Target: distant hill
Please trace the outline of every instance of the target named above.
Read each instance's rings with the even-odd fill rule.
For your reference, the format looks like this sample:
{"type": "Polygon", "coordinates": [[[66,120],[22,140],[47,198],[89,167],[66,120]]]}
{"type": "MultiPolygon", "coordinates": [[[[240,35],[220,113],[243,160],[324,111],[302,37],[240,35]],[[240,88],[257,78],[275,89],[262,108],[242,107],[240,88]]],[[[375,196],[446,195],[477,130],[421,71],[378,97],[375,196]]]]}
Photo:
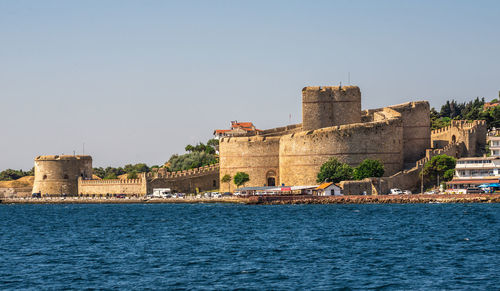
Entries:
{"type": "Polygon", "coordinates": [[[26,177],[22,177],[16,180],[6,181],[0,181],[0,188],[16,188],[33,187],[34,180],[34,176],[24,176],[26,177]]]}

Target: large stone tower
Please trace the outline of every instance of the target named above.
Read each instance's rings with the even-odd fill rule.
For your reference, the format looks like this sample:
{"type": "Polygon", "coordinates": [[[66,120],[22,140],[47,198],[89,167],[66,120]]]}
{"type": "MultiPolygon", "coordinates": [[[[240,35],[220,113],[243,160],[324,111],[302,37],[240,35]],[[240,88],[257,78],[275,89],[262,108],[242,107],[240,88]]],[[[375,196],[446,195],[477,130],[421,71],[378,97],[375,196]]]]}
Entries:
{"type": "Polygon", "coordinates": [[[78,193],[78,178],[91,179],[92,177],[92,160],[91,156],[85,156],[79,155],[75,156],[69,155],[50,155],[48,156],[39,156],[35,158],[35,178],[33,190],[34,194],[40,192],[43,196],[48,195],[60,195],[64,194],[72,196],[76,196],[78,193]]]}
{"type": "Polygon", "coordinates": [[[303,130],[311,130],[328,127],[347,124],[357,123],[361,122],[361,95],[359,87],[355,86],[348,86],[320,87],[317,86],[313,87],[306,87],[302,89],[302,106],[303,130]]]}

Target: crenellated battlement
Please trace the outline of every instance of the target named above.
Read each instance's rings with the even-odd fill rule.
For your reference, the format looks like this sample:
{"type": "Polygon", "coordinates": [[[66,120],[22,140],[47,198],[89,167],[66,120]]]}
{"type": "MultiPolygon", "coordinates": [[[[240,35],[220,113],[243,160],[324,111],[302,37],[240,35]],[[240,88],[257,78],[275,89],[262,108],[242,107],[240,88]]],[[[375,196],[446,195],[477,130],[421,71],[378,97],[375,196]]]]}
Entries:
{"type": "Polygon", "coordinates": [[[432,135],[434,135],[447,132],[455,128],[456,130],[456,128],[464,130],[468,129],[472,129],[476,128],[480,126],[486,126],[486,121],[484,120],[475,120],[471,122],[472,121],[464,120],[451,120],[450,126],[449,124],[448,126],[438,129],[430,131],[432,135]]]}
{"type": "Polygon", "coordinates": [[[154,179],[161,178],[168,179],[185,178],[210,174],[219,171],[219,164],[212,164],[214,165],[209,165],[197,168],[186,170],[173,172],[169,172],[164,169],[158,169],[155,171],[146,174],[148,179],[154,179]]]}
{"type": "Polygon", "coordinates": [[[80,181],[79,181],[81,185],[94,185],[113,184],[141,184],[143,180],[141,179],[103,179],[97,180],[99,179],[88,180],[84,180],[80,179],[80,181]]]}
{"type": "Polygon", "coordinates": [[[426,157],[423,158],[417,161],[416,164],[418,166],[422,166],[427,162],[431,160],[434,156],[446,154],[447,155],[454,156],[456,155],[456,151],[458,144],[456,143],[451,143],[440,149],[428,149],[426,152],[426,157]]]}
{"type": "Polygon", "coordinates": [[[361,122],[361,93],[359,87],[355,86],[310,86],[302,89],[302,124],[303,130],[311,130],[338,125],[357,123],[361,122]]]}

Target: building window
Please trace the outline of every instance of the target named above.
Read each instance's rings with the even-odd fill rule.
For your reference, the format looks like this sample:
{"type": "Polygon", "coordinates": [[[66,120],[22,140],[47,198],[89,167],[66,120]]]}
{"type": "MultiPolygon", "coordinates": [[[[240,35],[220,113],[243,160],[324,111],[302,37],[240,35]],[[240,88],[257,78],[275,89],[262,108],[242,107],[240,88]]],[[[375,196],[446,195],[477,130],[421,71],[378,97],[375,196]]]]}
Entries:
{"type": "Polygon", "coordinates": [[[62,177],[65,179],[69,179],[68,175],[66,174],[62,177]]]}
{"type": "Polygon", "coordinates": [[[43,180],[47,179],[47,175],[43,175],[43,180]]]}

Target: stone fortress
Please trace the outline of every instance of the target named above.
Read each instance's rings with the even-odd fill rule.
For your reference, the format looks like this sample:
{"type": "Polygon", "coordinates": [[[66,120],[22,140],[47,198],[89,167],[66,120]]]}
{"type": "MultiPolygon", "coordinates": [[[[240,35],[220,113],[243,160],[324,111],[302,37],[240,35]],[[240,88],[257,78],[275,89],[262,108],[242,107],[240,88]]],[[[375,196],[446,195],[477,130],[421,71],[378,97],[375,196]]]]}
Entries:
{"type": "Polygon", "coordinates": [[[77,155],[73,156],[69,155],[50,155],[48,156],[40,156],[36,157],[34,162],[35,180],[34,179],[33,193],[39,193],[55,195],[70,194],[78,193],[78,179],[91,179],[93,170],[92,167],[92,157],[85,155],[77,155]]]}
{"type": "MultiPolygon", "coordinates": [[[[343,182],[344,193],[358,194],[364,191],[371,193],[385,193],[391,187],[400,187],[406,189],[416,189],[419,181],[418,173],[424,162],[437,154],[446,153],[457,157],[481,154],[485,147],[486,126],[484,122],[478,121],[471,123],[461,122],[453,122],[451,126],[440,131],[430,132],[430,107],[427,101],[410,102],[378,109],[361,110],[361,92],[357,86],[339,86],[335,87],[305,87],[302,91],[302,123],[258,132],[235,137],[224,137],[220,139],[220,176],[227,174],[233,176],[238,172],[247,172],[251,180],[244,186],[305,185],[317,185],[316,177],[322,164],[332,157],[355,167],[365,159],[378,159],[384,164],[386,178],[372,180],[343,182]]],[[[221,191],[229,191],[228,186],[221,183],[221,191]]],[[[231,185],[231,189],[236,189],[236,185],[231,185]]]]}
{"type": "Polygon", "coordinates": [[[193,193],[197,191],[213,190],[219,188],[219,169],[218,165],[213,165],[184,171],[174,172],[168,172],[163,169],[158,169],[153,172],[147,173],[141,173],[137,179],[108,179],[104,180],[92,178],[92,158],[89,156],[51,155],[53,156],[40,156],[35,158],[35,177],[33,193],[40,193],[42,197],[59,196],[81,196],[88,197],[103,196],[121,194],[142,196],[152,192],[154,188],[170,188],[177,192],[193,193]]]}
{"type": "Polygon", "coordinates": [[[357,86],[336,86],[332,87],[305,87],[302,91],[302,123],[272,129],[244,132],[232,137],[221,137],[219,147],[220,163],[192,170],[170,173],[163,169],[141,174],[138,179],[97,180],[92,178],[92,160],[90,156],[40,156],[35,159],[35,179],[33,191],[43,195],[98,196],[119,194],[140,195],[151,193],[153,188],[170,188],[174,191],[190,193],[218,189],[222,192],[233,191],[238,188],[235,184],[220,183],[220,178],[227,174],[233,177],[238,172],[247,172],[251,180],[244,186],[275,186],[279,185],[294,186],[317,185],[316,176],[322,164],[332,157],[355,167],[365,159],[376,159],[381,161],[385,168],[385,178],[370,178],[360,181],[346,181],[341,183],[345,194],[359,194],[365,191],[369,194],[383,194],[393,187],[413,190],[417,189],[420,181],[419,173],[425,162],[435,155],[446,154],[457,157],[481,155],[484,151],[486,140],[486,126],[484,121],[452,121],[451,126],[431,132],[429,103],[425,101],[410,102],[377,109],[361,110],[361,92],[357,86]]]}

